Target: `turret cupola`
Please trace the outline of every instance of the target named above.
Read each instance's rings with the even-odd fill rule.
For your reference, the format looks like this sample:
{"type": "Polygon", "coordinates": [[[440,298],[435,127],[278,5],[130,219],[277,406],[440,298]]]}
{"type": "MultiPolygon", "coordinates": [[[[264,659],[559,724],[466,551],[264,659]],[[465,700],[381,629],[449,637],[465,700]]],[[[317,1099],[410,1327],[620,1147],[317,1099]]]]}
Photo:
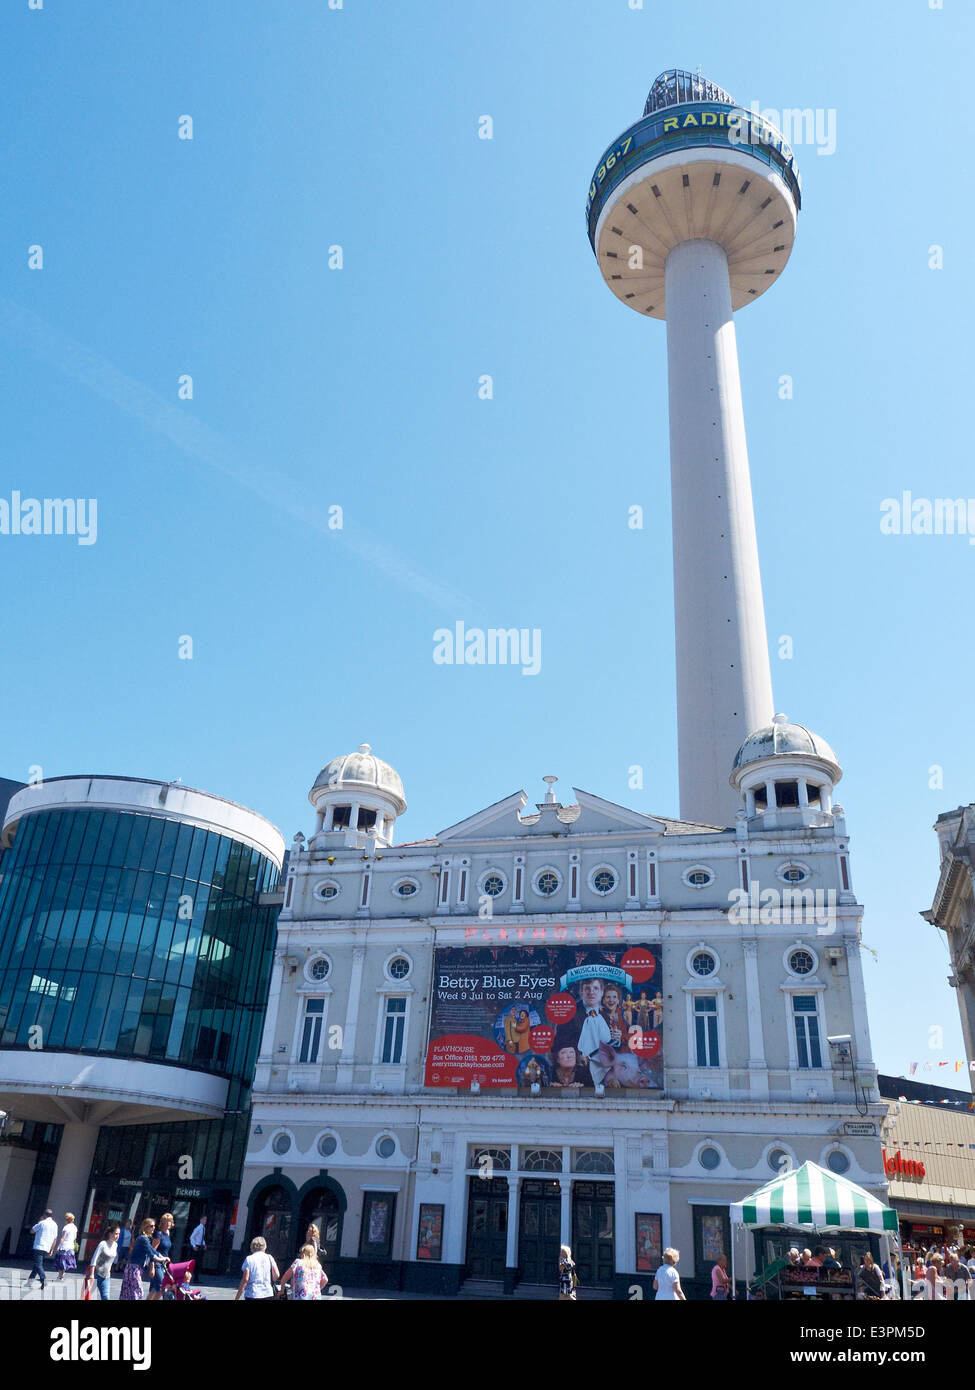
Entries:
{"type": "Polygon", "coordinates": [[[751,733],[738,750],[730,780],[741,798],[748,818],[761,817],[763,824],[769,828],[803,825],[823,825],[831,823],[833,789],[843,775],[836,754],[823,739],[803,726],[791,723],[784,714],[776,714],[771,725],[751,733]]]}
{"type": "Polygon", "coordinates": [[[392,843],[395,819],[407,810],[403,785],[397,772],[387,763],[373,754],[368,743],[362,743],[356,751],[333,759],[320,772],[309,794],[309,800],[317,812],[315,837],[334,834],[343,838],[352,833],[375,838],[378,844],[388,845],[392,843]]]}

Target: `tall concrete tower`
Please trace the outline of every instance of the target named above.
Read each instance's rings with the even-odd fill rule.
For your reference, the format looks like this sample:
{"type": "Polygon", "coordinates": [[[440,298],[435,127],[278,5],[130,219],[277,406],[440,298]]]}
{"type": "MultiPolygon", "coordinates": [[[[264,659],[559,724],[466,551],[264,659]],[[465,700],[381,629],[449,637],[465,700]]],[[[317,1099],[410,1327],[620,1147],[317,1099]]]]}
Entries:
{"type": "Polygon", "coordinates": [[[671,69],[653,83],[642,119],[630,127],[605,151],[594,174],[587,205],[588,234],[605,282],[620,300],[638,312],[667,322],[681,817],[710,824],[732,824],[738,803],[727,779],[736,751],[750,733],[772,723],[773,701],[733,315],[775,283],[791,253],[802,192],[792,153],[778,132],[715,85],[691,73],[671,69]]]}

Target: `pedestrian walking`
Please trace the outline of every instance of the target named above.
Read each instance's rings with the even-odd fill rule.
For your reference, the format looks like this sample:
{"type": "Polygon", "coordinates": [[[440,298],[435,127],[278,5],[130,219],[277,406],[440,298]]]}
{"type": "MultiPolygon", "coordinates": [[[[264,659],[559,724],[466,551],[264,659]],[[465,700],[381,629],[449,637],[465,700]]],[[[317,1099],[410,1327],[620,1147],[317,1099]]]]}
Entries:
{"type": "Polygon", "coordinates": [[[164,1213],[159,1219],[157,1230],[151,1241],[153,1249],[166,1260],[166,1264],[154,1263],[150,1283],[147,1301],[162,1301],[163,1278],[169,1261],[172,1242],[170,1233],[174,1227],[175,1221],[172,1213],[164,1213]]]}
{"type": "Polygon", "coordinates": [[[118,1225],[110,1226],[93,1253],[89,1267],[90,1272],[102,1300],[108,1300],[110,1296],[110,1277],[113,1266],[118,1255],[120,1230],[118,1225]]]}
{"type": "Polygon", "coordinates": [[[667,1248],[663,1253],[663,1264],[659,1267],[654,1280],[654,1288],[656,1295],[656,1301],[686,1301],[680,1282],[677,1266],[679,1262],[679,1251],[674,1248],[667,1248]]]}
{"type": "Polygon", "coordinates": [[[39,1279],[42,1292],[46,1283],[44,1260],[53,1254],[58,1238],[58,1229],[51,1208],[44,1211],[43,1218],[30,1229],[34,1237],[33,1248],[33,1266],[25,1282],[25,1289],[35,1277],[39,1279]]]}
{"type": "Polygon", "coordinates": [[[190,1235],[189,1242],[194,1259],[201,1258],[206,1248],[206,1224],[207,1218],[205,1214],[200,1217],[199,1222],[190,1235]]]}
{"type": "Polygon", "coordinates": [[[319,1228],[314,1224],[309,1224],[307,1229],[304,1243],[313,1245],[317,1256],[321,1253],[320,1234],[319,1228]]]}
{"type": "Polygon", "coordinates": [[[122,1268],[128,1263],[128,1257],[132,1242],[132,1230],[128,1220],[121,1223],[118,1245],[117,1267],[122,1268]]]}
{"type": "Polygon", "coordinates": [[[65,1212],[65,1223],[61,1231],[54,1258],[55,1268],[59,1271],[57,1282],[63,1282],[65,1271],[74,1271],[77,1267],[75,1253],[78,1231],[73,1213],[65,1212]]]}
{"type": "Polygon", "coordinates": [[[578,1279],[575,1262],[572,1260],[570,1247],[566,1245],[561,1245],[558,1268],[558,1301],[577,1300],[578,1279]]]}
{"type": "Polygon", "coordinates": [[[120,1295],[121,1301],[138,1301],[144,1298],[142,1279],[144,1269],[157,1264],[168,1265],[168,1258],[158,1254],[153,1247],[152,1240],[155,1233],[155,1221],[151,1218],[146,1218],[141,1225],[139,1235],[133,1243],[129,1260],[124,1270],[120,1295]]]}
{"type": "Polygon", "coordinates": [[[711,1298],[715,1300],[728,1300],[731,1295],[732,1285],[731,1279],[727,1272],[727,1257],[720,1253],[712,1269],[712,1283],[711,1298]]]}
{"type": "Polygon", "coordinates": [[[250,1242],[250,1253],[245,1259],[242,1266],[242,1276],[234,1301],[238,1301],[242,1297],[249,1300],[261,1299],[269,1300],[274,1298],[275,1286],[280,1279],[279,1270],[273,1258],[266,1250],[266,1240],[258,1235],[250,1242]]]}
{"type": "Polygon", "coordinates": [[[306,1243],[302,1248],[299,1256],[284,1274],[281,1281],[282,1295],[287,1284],[291,1284],[293,1299],[300,1301],[320,1299],[325,1285],[328,1281],[327,1276],[318,1259],[314,1246],[306,1243]]]}

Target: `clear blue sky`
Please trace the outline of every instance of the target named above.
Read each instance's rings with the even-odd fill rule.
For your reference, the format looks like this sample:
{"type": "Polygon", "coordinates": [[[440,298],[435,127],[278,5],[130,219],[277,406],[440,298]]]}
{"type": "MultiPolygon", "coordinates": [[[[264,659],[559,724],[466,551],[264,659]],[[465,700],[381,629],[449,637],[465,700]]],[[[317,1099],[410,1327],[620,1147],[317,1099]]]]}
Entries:
{"type": "Polygon", "coordinates": [[[7,64],[2,292],[4,495],[97,497],[98,541],[0,536],[6,631],[3,776],[103,771],[182,780],[258,808],[290,836],[311,821],[305,792],[326,760],[366,739],[402,773],[410,805],[399,838],[427,835],[522,787],[540,800],[543,774],[654,813],[678,812],[664,327],[627,312],[600,283],[582,215],[596,156],[640,113],[652,78],[666,66],[698,67],[742,102],[836,110],[836,154],[797,147],[805,198],[796,248],[782,281],[737,321],[770,640],[792,636],[794,659],[773,661],[777,707],[823,734],[839,752],[860,899],[875,1055],[885,1071],[963,1055],[944,942],[918,916],[937,883],[936,814],[975,798],[971,616],[975,550],[964,537],[881,536],[880,503],[887,496],[956,497],[975,493],[971,461],[972,199],[965,118],[949,79],[972,48],[975,9],[960,0],[877,0],[762,9],[702,1],[630,10],[626,0],[348,1],[336,12],[322,0],[140,0],[140,4],[9,0],[0,23],[7,64]],[[457,622],[542,629],[543,671],[435,666],[432,633],[457,622]],[[194,401],[177,400],[179,374],[193,374],[194,401]],[[626,528],[632,503],[645,507],[645,530],[626,528]],[[494,377],[495,399],[476,398],[480,374],[494,377]],[[630,765],[645,767],[644,790],[628,790],[630,765]],[[945,1051],[928,1050],[930,1026],[943,1026],[945,1051]],[[44,246],[44,270],[26,268],[32,244],[44,246]],[[194,117],[193,142],[176,139],[183,114],[194,117]],[[482,114],[494,118],[494,140],[476,139],[482,114]],[[344,508],[345,530],[327,529],[331,505],[344,508]],[[930,245],[943,245],[944,270],[928,269],[930,245]],[[344,269],[327,269],[331,244],[343,246],[344,269]],[[778,399],[780,375],[793,376],[794,400],[778,399]],[[178,660],[180,636],[193,637],[193,661],[178,660]],[[931,765],[943,766],[943,788],[928,788],[931,765]]]}

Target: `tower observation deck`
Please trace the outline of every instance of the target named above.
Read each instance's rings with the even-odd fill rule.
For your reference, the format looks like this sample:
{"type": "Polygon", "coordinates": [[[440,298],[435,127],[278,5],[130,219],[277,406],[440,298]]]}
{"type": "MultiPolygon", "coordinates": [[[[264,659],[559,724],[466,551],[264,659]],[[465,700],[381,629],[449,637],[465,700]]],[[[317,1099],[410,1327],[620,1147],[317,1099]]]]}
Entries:
{"type": "Polygon", "coordinates": [[[802,191],[792,152],[777,130],[699,75],[672,69],[659,75],[651,88],[643,118],[625,130],[602,155],[591,183],[586,210],[589,236],[603,279],[619,300],[643,315],[667,321],[669,407],[676,629],[680,811],[683,818],[714,825],[733,824],[737,801],[727,779],[737,749],[751,732],[772,722],[773,701],[733,315],[776,282],[791,253],[802,191]]]}

